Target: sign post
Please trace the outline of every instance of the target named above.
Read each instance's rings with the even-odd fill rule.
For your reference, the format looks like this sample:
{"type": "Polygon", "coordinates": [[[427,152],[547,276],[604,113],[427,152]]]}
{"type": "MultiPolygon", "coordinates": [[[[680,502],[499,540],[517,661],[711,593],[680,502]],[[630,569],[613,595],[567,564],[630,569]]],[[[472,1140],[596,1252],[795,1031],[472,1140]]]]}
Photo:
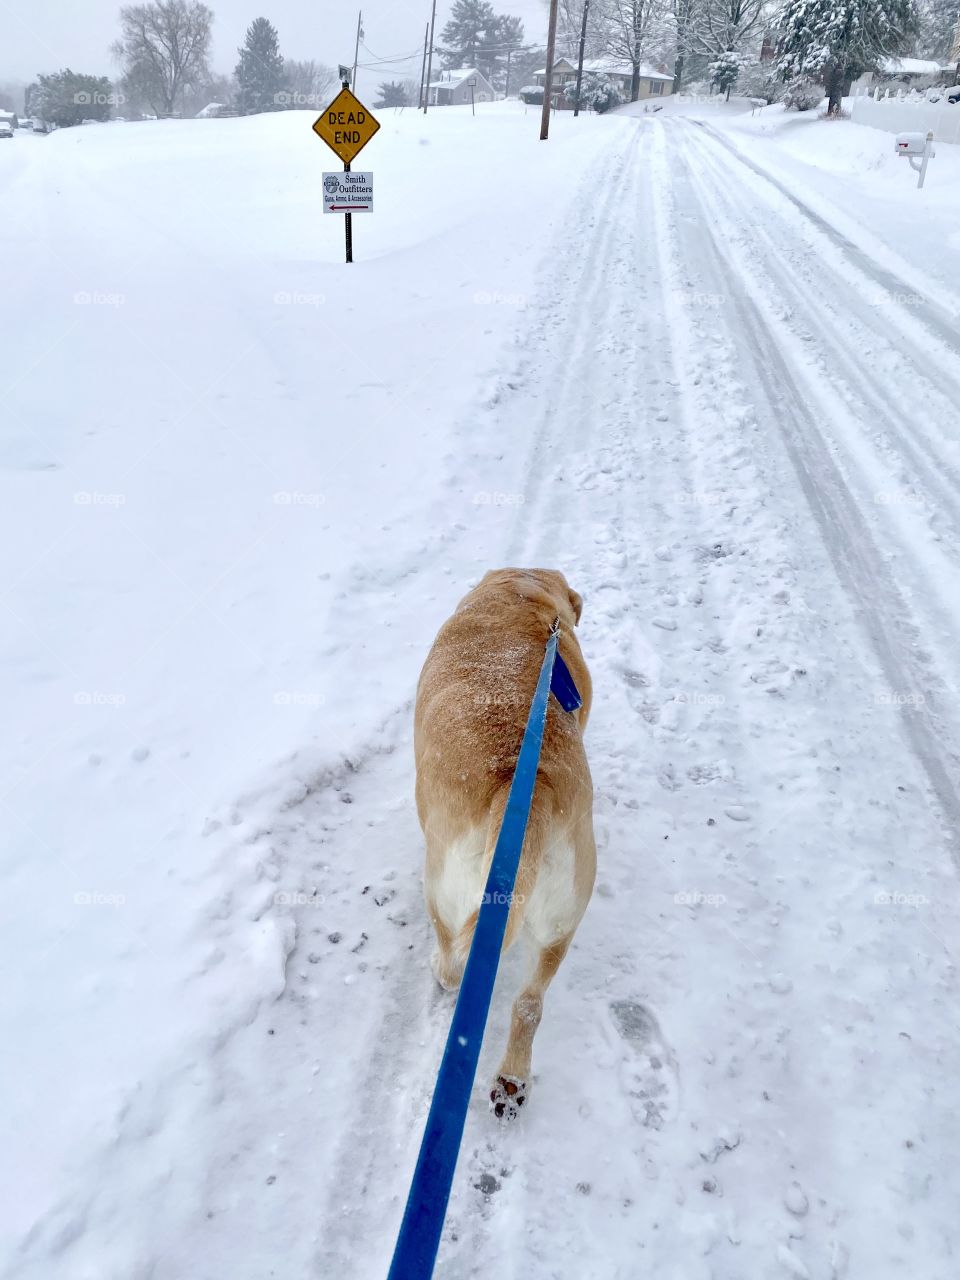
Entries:
{"type": "MultiPolygon", "coordinates": [[[[350,91],[348,69],[341,66],[342,87],[340,92],[313,124],[313,130],[342,159],[344,175],[350,174],[352,161],[380,128],[380,124],[350,91]]],[[[329,207],[325,183],[324,211],[343,211],[345,218],[345,262],[353,263],[352,212],[372,208],[372,174],[357,175],[369,190],[369,201],[363,204],[355,204],[349,199],[344,199],[329,207]]],[[[358,185],[345,178],[343,188],[352,190],[358,185]]]]}

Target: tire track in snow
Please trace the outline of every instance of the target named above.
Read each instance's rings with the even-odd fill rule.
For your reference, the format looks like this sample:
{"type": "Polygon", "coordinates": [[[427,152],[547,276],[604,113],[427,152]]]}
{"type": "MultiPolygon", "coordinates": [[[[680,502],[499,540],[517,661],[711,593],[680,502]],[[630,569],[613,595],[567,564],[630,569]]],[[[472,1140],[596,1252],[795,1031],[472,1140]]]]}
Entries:
{"type": "MultiPolygon", "coordinates": [[[[700,209],[705,234],[701,242],[711,255],[717,276],[722,280],[745,341],[741,347],[743,358],[775,413],[784,445],[838,575],[851,599],[856,602],[860,621],[892,691],[923,691],[923,702],[901,702],[899,710],[909,742],[928,779],[955,862],[960,866],[960,800],[955,779],[960,775],[960,758],[937,708],[949,697],[939,676],[919,662],[915,648],[919,633],[912,611],[875,542],[873,534],[826,443],[814,414],[806,406],[815,399],[827,413],[829,409],[797,365],[795,354],[778,339],[777,319],[765,320],[751,279],[731,265],[729,247],[720,239],[711,210],[701,196],[700,209]]],[[[680,156],[695,185],[696,162],[685,147],[680,156]]]]}
{"type": "MultiPolygon", "coordinates": [[[[876,310],[860,304],[857,294],[842,291],[850,285],[831,272],[831,280],[812,281],[810,257],[789,252],[789,223],[776,239],[762,222],[751,224],[750,259],[754,274],[760,269],[773,279],[775,297],[793,301],[786,323],[796,331],[798,313],[818,332],[800,332],[800,339],[817,349],[822,363],[838,367],[831,384],[842,395],[852,417],[862,421],[865,437],[874,438],[892,466],[908,460],[918,478],[915,489],[936,496],[935,512],[950,526],[951,541],[943,547],[931,546],[930,554],[941,558],[960,543],[960,476],[947,454],[958,450],[957,441],[942,438],[936,443],[926,435],[927,425],[953,418],[953,393],[939,384],[946,379],[942,369],[926,355],[908,364],[876,310]],[[881,389],[861,365],[847,354],[853,342],[887,372],[881,389]],[[817,290],[816,316],[812,315],[811,296],[817,290]],[[845,299],[840,312],[832,300],[836,295],[845,299]],[[918,400],[924,406],[922,415],[917,413],[918,400]],[[788,255],[792,270],[783,265],[788,255]],[[799,277],[806,281],[807,291],[800,284],[799,277]],[[911,434],[902,425],[909,422],[911,434]],[[871,342],[881,345],[878,353],[871,342]],[[878,439],[877,425],[883,426],[878,439]]],[[[737,186],[730,187],[728,170],[719,164],[715,150],[704,138],[692,137],[698,161],[695,172],[703,195],[713,205],[727,210],[726,241],[737,246],[745,243],[737,229],[744,217],[744,202],[737,186]]],[[[892,516],[908,515],[901,508],[910,504],[893,504],[892,516]]],[[[960,563],[946,565],[949,574],[960,573],[960,563]]],[[[816,265],[830,272],[829,264],[820,262],[816,265]]]]}
{"type": "MultiPolygon", "coordinates": [[[[771,186],[803,215],[805,219],[839,248],[862,273],[872,279],[883,289],[891,294],[914,292],[914,288],[894,272],[882,266],[858,245],[845,236],[826,219],[817,213],[776,177],[749,159],[727,138],[704,122],[693,121],[694,125],[707,134],[742,166],[771,186]]],[[[918,303],[918,313],[927,327],[947,349],[960,355],[960,336],[957,331],[958,315],[928,298],[918,303]]]]}

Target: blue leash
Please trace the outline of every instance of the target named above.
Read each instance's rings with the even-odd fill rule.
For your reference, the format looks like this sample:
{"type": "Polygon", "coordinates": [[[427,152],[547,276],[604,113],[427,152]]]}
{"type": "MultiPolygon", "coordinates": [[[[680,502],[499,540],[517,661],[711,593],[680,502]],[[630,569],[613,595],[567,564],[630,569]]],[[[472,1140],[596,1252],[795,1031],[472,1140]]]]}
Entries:
{"type": "Polygon", "coordinates": [[[551,689],[566,712],[578,708],[582,701],[563,658],[557,652],[560,627],[556,623],[550,635],[530,710],[467,961],[393,1257],[387,1280],[429,1280],[433,1273],[501,951],[515,881],[534,792],[551,689]]]}

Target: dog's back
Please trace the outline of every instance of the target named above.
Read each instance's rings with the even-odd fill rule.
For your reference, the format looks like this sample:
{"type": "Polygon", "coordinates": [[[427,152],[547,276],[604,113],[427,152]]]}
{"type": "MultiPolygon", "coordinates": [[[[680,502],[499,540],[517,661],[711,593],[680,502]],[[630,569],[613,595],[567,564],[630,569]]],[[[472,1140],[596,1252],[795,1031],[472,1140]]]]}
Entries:
{"type": "MultiPolygon", "coordinates": [[[[549,961],[552,977],[588,902],[596,869],[592,825],[592,786],[582,739],[591,703],[591,682],[574,632],[582,601],[556,571],[508,569],[488,573],[441,629],[423,668],[418,688],[415,728],[418,812],[427,844],[425,891],[438,942],[433,968],[443,986],[456,987],[462,974],[550,628],[560,617],[560,651],[582,696],[583,706],[571,714],[550,699],[536,787],[507,927],[506,948],[523,925],[549,961]]],[[[530,1059],[523,1049],[506,1057],[504,1074],[514,1081],[524,1075],[530,1059]]],[[[544,981],[535,1000],[538,1010],[544,981]]]]}

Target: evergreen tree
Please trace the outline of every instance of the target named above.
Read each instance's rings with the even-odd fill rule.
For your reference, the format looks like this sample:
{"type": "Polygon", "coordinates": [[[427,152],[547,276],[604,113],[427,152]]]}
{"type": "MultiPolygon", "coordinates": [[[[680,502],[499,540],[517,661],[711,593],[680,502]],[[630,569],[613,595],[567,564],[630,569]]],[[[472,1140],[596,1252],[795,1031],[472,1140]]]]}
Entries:
{"type": "Polygon", "coordinates": [[[440,38],[444,49],[444,61],[447,68],[472,67],[483,70],[479,65],[481,48],[492,44],[497,23],[497,17],[489,0],[454,0],[451,17],[442,30],[440,38]]]}
{"type": "Polygon", "coordinates": [[[402,107],[409,105],[407,90],[403,82],[381,82],[378,91],[378,100],[374,105],[379,108],[402,107]]]}
{"type": "Polygon", "coordinates": [[[508,53],[513,54],[521,49],[524,39],[524,27],[520,18],[495,12],[489,0],[455,0],[451,17],[441,32],[444,65],[447,69],[476,68],[496,87],[503,88],[508,53]]]}
{"type": "Polygon", "coordinates": [[[266,18],[256,18],[247,30],[244,46],[238,50],[240,60],[235,70],[237,86],[237,107],[242,115],[276,110],[284,104],[281,96],[285,86],[283,58],[279,52],[277,31],[266,18]]]}
{"type": "Polygon", "coordinates": [[[778,17],[778,25],[782,33],[782,51],[777,68],[785,81],[801,77],[823,77],[828,99],[828,116],[840,115],[844,89],[854,77],[876,66],[881,58],[903,53],[918,30],[918,16],[914,0],[786,0],[778,17]]]}
{"type": "Polygon", "coordinates": [[[29,98],[30,110],[46,122],[62,127],[80,124],[84,119],[107,120],[116,99],[109,78],[81,74],[65,69],[57,73],[38,76],[36,84],[30,86],[29,98]]]}

